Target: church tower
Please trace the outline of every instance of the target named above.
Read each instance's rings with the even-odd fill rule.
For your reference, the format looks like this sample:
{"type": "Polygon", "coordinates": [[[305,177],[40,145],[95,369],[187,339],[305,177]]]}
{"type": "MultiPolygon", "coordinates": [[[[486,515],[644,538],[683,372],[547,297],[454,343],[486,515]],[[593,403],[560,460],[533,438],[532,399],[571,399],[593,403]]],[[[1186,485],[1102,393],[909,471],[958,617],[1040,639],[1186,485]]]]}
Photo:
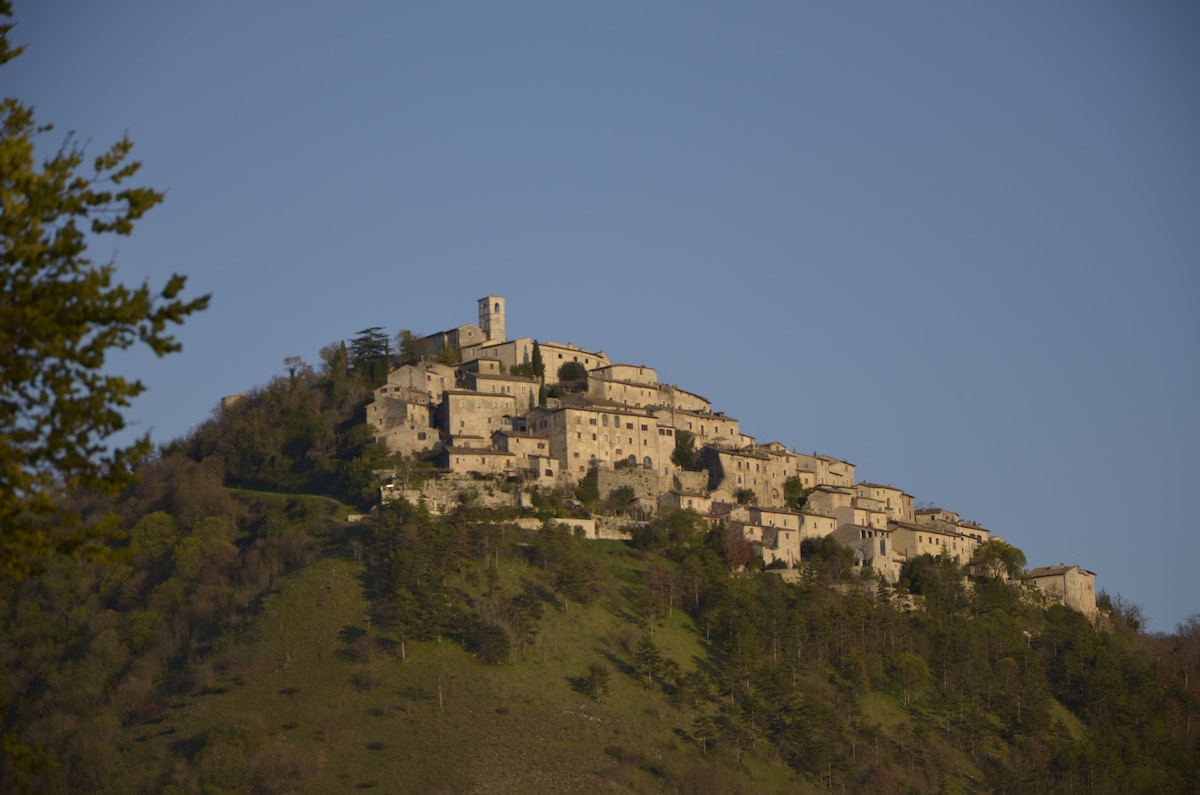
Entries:
{"type": "Polygon", "coordinates": [[[507,342],[505,323],[505,297],[490,295],[478,300],[479,312],[479,327],[483,333],[486,342],[507,342]]]}

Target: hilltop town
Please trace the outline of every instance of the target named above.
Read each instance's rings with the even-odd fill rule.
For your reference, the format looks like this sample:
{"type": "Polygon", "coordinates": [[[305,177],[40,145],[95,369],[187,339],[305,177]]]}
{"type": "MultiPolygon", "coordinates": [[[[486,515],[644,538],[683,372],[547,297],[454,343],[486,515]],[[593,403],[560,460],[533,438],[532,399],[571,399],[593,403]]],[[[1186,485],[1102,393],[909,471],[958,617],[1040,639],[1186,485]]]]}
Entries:
{"type": "MultiPolygon", "coordinates": [[[[446,513],[466,496],[492,504],[527,506],[537,490],[574,489],[590,478],[601,497],[622,496],[623,515],[569,519],[588,538],[627,538],[630,523],[668,507],[696,511],[766,566],[788,571],[800,566],[802,542],[829,537],[854,551],[854,565],[895,585],[906,562],[924,554],[949,556],[959,566],[969,566],[979,546],[999,536],[945,508],[917,508],[912,495],[893,485],[855,481],[855,464],[829,455],[799,453],[778,442],[761,443],[741,431],[737,419],[715,410],[704,396],[659,381],[654,367],[613,362],[606,354],[563,343],[506,336],[506,298],[492,294],[478,299],[478,321],[406,341],[405,363],[391,371],[366,411],[378,443],[396,455],[436,455],[438,477],[410,489],[399,475],[382,489],[384,502],[401,497],[446,513]]],[[[1096,616],[1095,574],[1074,564],[1025,569],[1020,578],[1049,597],[1092,617],[1096,616]]]]}

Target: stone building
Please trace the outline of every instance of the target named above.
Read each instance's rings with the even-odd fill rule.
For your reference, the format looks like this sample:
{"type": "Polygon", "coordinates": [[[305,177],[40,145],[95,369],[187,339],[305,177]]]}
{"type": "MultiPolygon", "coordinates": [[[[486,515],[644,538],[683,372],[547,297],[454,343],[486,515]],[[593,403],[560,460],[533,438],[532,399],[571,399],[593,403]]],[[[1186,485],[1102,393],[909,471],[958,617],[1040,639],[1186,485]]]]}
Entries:
{"type": "Polygon", "coordinates": [[[680,430],[685,430],[693,434],[695,447],[699,450],[706,445],[732,449],[744,447],[743,438],[740,432],[738,420],[724,414],[701,411],[693,411],[661,406],[654,409],[654,413],[660,424],[680,430]]]}
{"type": "Polygon", "coordinates": [[[854,465],[846,461],[815,453],[811,455],[797,453],[798,467],[803,470],[812,473],[815,485],[833,485],[853,487],[855,469],[854,465]]]}
{"type": "Polygon", "coordinates": [[[567,470],[578,478],[595,468],[614,468],[618,466],[640,467],[669,476],[674,466],[669,460],[674,448],[674,437],[669,434],[660,434],[656,419],[651,415],[632,409],[624,409],[585,403],[557,407],[537,407],[527,415],[527,425],[530,432],[545,436],[551,441],[551,456],[563,461],[567,470]]]}
{"type": "Polygon", "coordinates": [[[901,522],[890,522],[888,526],[893,532],[893,538],[898,551],[908,560],[924,554],[928,554],[935,557],[944,553],[948,555],[960,566],[968,563],[979,543],[987,539],[985,530],[983,535],[968,535],[958,532],[955,525],[913,524],[901,522]]]}
{"type": "Polygon", "coordinates": [[[487,394],[466,390],[454,389],[445,391],[442,401],[435,411],[435,423],[448,442],[453,443],[461,437],[480,437],[489,439],[496,430],[513,430],[518,396],[503,394],[487,394]]]}
{"type": "Polygon", "coordinates": [[[1095,587],[1095,574],[1076,565],[1061,565],[1037,568],[1024,572],[1023,581],[1029,583],[1044,593],[1071,608],[1080,611],[1090,618],[1094,618],[1097,614],[1095,587]]]}
{"type": "Polygon", "coordinates": [[[890,485],[863,482],[856,484],[855,489],[860,500],[872,500],[876,506],[880,507],[886,512],[888,520],[911,523],[915,522],[914,507],[914,498],[900,489],[890,485]]]}
{"type": "Polygon", "coordinates": [[[989,533],[986,529],[975,523],[963,520],[956,512],[936,507],[914,511],[915,524],[933,527],[974,538],[978,543],[988,539],[989,533]]]}
{"type": "Polygon", "coordinates": [[[855,565],[859,567],[869,566],[884,577],[888,582],[894,583],[899,580],[904,557],[898,550],[893,537],[895,529],[887,527],[872,527],[853,524],[842,524],[830,535],[836,542],[855,550],[855,565]]]}

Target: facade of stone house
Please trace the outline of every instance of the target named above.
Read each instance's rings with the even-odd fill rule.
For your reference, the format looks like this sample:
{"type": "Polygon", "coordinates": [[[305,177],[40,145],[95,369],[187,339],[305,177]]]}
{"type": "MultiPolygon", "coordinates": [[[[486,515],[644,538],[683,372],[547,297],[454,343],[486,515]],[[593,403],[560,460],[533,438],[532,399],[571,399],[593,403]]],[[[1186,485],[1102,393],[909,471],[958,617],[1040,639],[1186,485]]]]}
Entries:
{"type": "Polygon", "coordinates": [[[570,343],[559,343],[547,341],[538,343],[545,370],[545,380],[548,386],[559,383],[558,378],[559,369],[568,362],[577,362],[583,365],[589,372],[598,368],[606,367],[611,364],[608,356],[601,351],[597,352],[590,351],[577,347],[570,343]]]}
{"type": "Polygon", "coordinates": [[[989,531],[975,523],[963,520],[956,512],[940,508],[929,508],[915,511],[915,523],[919,525],[928,526],[974,538],[978,543],[987,540],[990,535],[989,531]]]}
{"type": "Polygon", "coordinates": [[[836,542],[855,550],[855,566],[869,566],[891,583],[897,582],[900,577],[900,571],[904,558],[897,550],[893,536],[895,531],[887,527],[873,527],[851,524],[842,524],[830,535],[836,542]]]}
{"type": "Polygon", "coordinates": [[[660,424],[672,427],[678,430],[685,430],[693,434],[697,451],[705,445],[710,445],[734,449],[742,446],[738,420],[720,413],[690,411],[659,406],[654,409],[654,413],[660,424]]]}
{"type": "MultiPolygon", "coordinates": [[[[799,458],[795,453],[787,450],[777,443],[767,446],[726,447],[721,445],[707,444],[701,448],[697,458],[697,466],[709,472],[709,488],[725,488],[735,495],[739,490],[748,489],[754,494],[754,503],[764,507],[784,507],[786,503],[786,489],[788,480],[795,477],[803,478],[802,470],[798,469],[799,458]]],[[[822,505],[816,509],[826,513],[832,513],[832,508],[826,511],[822,505]]]]}
{"type": "Polygon", "coordinates": [[[390,452],[409,455],[440,446],[440,438],[438,432],[428,424],[427,419],[418,415],[417,419],[412,421],[406,419],[398,420],[393,418],[386,423],[383,430],[376,430],[375,441],[390,452]]]}
{"type": "Polygon", "coordinates": [[[423,361],[417,364],[406,364],[391,371],[388,375],[386,383],[374,391],[376,398],[394,395],[407,389],[420,391],[426,393],[431,405],[439,403],[444,390],[454,388],[456,384],[456,373],[453,367],[434,362],[423,361]]]}
{"type": "Polygon", "coordinates": [[[840,524],[849,524],[871,528],[886,528],[888,524],[887,512],[881,507],[862,504],[860,498],[855,497],[851,506],[837,508],[834,513],[840,524]]]}
{"type": "Polygon", "coordinates": [[[563,461],[567,470],[578,479],[594,468],[639,467],[669,475],[675,466],[668,461],[675,445],[673,437],[660,434],[655,418],[647,414],[589,405],[569,405],[556,408],[538,407],[531,411],[526,419],[529,432],[549,437],[551,444],[551,456],[563,461]]]}
{"type": "Polygon", "coordinates": [[[506,475],[517,470],[517,457],[508,451],[485,448],[446,446],[440,452],[438,464],[442,470],[454,475],[480,474],[485,475],[506,475]]]}
{"type": "Polygon", "coordinates": [[[853,487],[855,468],[851,463],[825,455],[797,453],[797,468],[813,473],[815,480],[815,485],[833,485],[853,487]]]}
{"type": "Polygon", "coordinates": [[[657,402],[659,397],[659,391],[656,386],[635,382],[611,380],[597,377],[589,376],[588,394],[597,399],[635,408],[653,407],[657,402]]]}
{"type": "Polygon", "coordinates": [[[824,483],[818,483],[808,495],[805,504],[805,508],[821,514],[837,516],[839,509],[848,509],[853,507],[856,494],[852,488],[824,483]]]}
{"type": "Polygon", "coordinates": [[[537,405],[539,386],[536,379],[513,376],[496,373],[481,373],[469,371],[462,373],[460,380],[463,389],[487,395],[503,395],[512,397],[515,416],[523,416],[537,405]]]}
{"type": "Polygon", "coordinates": [[[658,386],[657,371],[653,368],[644,366],[619,363],[611,363],[588,371],[599,380],[606,381],[620,382],[654,387],[658,386]]]}
{"type": "Polygon", "coordinates": [[[805,515],[798,511],[780,507],[750,505],[745,508],[750,522],[767,527],[774,527],[801,532],[805,515]]]}
{"type": "Polygon", "coordinates": [[[724,488],[736,495],[740,491],[749,490],[759,504],[766,504],[769,490],[767,469],[769,456],[765,453],[752,448],[740,449],[725,448],[708,444],[700,448],[697,458],[697,466],[709,472],[709,489],[724,488]]]}
{"type": "Polygon", "coordinates": [[[456,389],[446,391],[435,413],[435,424],[452,445],[457,437],[471,436],[489,438],[497,430],[513,430],[517,397],[497,394],[486,394],[456,389]]]}
{"type": "Polygon", "coordinates": [[[1062,564],[1058,566],[1036,568],[1025,572],[1022,579],[1048,595],[1069,607],[1083,613],[1090,618],[1094,618],[1098,613],[1095,590],[1095,574],[1076,565],[1069,566],[1062,564]]]}
{"type": "Polygon", "coordinates": [[[659,506],[680,509],[692,510],[702,515],[708,516],[712,511],[712,497],[705,493],[697,491],[685,491],[677,489],[672,489],[659,495],[658,501],[659,506]]]}
{"type": "Polygon", "coordinates": [[[534,340],[528,336],[500,342],[491,342],[485,341],[475,346],[469,346],[462,350],[462,355],[465,360],[476,359],[485,359],[499,362],[506,371],[519,364],[531,364],[534,340]]]}
{"type": "Polygon", "coordinates": [[[761,534],[760,551],[764,564],[769,565],[777,561],[783,561],[790,569],[798,566],[802,562],[801,551],[802,536],[798,530],[783,529],[779,527],[757,525],[758,530],[761,534]]]}
{"type": "Polygon", "coordinates": [[[484,339],[483,331],[475,324],[469,323],[434,333],[414,340],[413,345],[413,353],[419,357],[436,358],[448,349],[456,349],[460,351],[466,348],[479,345],[484,339]]]}
{"type": "Polygon", "coordinates": [[[900,489],[889,485],[864,482],[856,484],[855,488],[860,499],[870,499],[882,504],[889,520],[894,521],[915,523],[914,498],[900,489]]]}
{"type": "Polygon", "coordinates": [[[712,413],[711,403],[704,397],[672,385],[658,384],[659,394],[658,406],[679,411],[689,411],[704,414],[712,413]]]}
{"type": "Polygon", "coordinates": [[[893,538],[898,551],[908,560],[924,554],[936,557],[944,552],[959,565],[967,565],[981,540],[947,528],[945,525],[924,524],[920,523],[914,524],[899,522],[890,522],[889,526],[893,531],[893,538]]]}
{"type": "Polygon", "coordinates": [[[802,520],[801,529],[802,538],[807,539],[821,538],[832,534],[836,529],[839,523],[835,517],[814,512],[806,507],[801,513],[802,520]]]}

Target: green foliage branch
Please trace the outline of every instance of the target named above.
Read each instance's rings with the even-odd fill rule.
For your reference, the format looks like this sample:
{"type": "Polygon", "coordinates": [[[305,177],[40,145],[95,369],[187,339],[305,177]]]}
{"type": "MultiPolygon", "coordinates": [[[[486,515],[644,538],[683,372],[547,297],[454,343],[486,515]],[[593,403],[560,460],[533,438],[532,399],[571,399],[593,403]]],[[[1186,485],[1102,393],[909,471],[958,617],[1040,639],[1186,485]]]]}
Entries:
{"type": "MultiPolygon", "coordinates": [[[[129,158],[133,144],[126,136],[86,165],[84,147],[69,134],[54,154],[37,165],[34,140],[53,128],[36,123],[32,109],[10,96],[0,106],[0,291],[5,297],[5,321],[0,327],[0,550],[0,575],[17,578],[40,570],[46,557],[89,549],[99,554],[104,548],[87,542],[108,537],[115,526],[111,521],[85,526],[78,514],[62,508],[62,494],[80,487],[114,494],[132,481],[134,468],[151,450],[148,436],[126,446],[110,446],[111,437],[125,428],[124,411],[145,388],[143,382],[105,372],[107,354],[142,343],[159,356],[179,351],[182,345],[167,330],[208,305],[209,297],[182,298],[186,277],[173,274],[161,290],[114,283],[115,267],[111,262],[99,266],[86,256],[89,241],[104,235],[129,236],[139,218],[164,199],[161,192],[128,184],[141,167],[129,158]]],[[[13,26],[0,25],[0,65],[22,52],[7,41],[13,26]]],[[[0,18],[11,19],[11,2],[0,2],[0,18]]]]}

